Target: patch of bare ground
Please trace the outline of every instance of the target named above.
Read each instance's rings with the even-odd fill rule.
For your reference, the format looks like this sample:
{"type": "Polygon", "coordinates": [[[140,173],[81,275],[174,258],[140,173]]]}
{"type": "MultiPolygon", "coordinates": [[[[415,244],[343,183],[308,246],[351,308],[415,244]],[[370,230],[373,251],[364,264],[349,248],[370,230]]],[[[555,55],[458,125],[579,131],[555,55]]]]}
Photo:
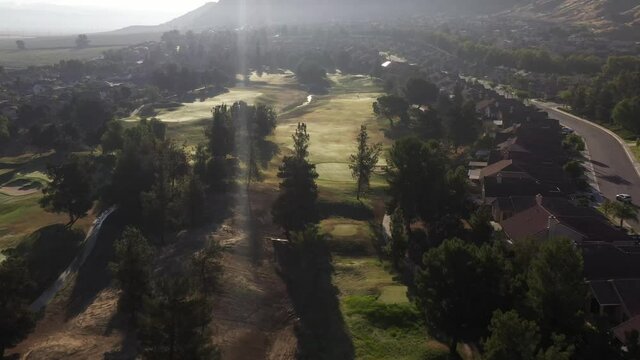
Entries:
{"type": "Polygon", "coordinates": [[[221,348],[223,359],[295,359],[297,343],[294,327],[295,318],[293,308],[285,285],[277,273],[272,260],[273,256],[271,245],[264,240],[265,236],[272,236],[278,232],[271,222],[270,205],[276,194],[273,190],[258,184],[245,196],[238,197],[239,208],[234,218],[224,224],[213,236],[228,248],[223,258],[223,274],[220,291],[214,311],[214,340],[221,348]]]}
{"type": "MultiPolygon", "coordinates": [[[[249,194],[238,196],[231,216],[222,222],[215,222],[200,229],[181,233],[157,254],[158,274],[185,266],[194,252],[203,248],[207,241],[212,238],[221,242],[226,248],[223,258],[223,273],[215,300],[212,341],[220,347],[223,359],[257,359],[282,360],[295,358],[298,344],[294,329],[295,321],[294,311],[285,285],[277,273],[272,260],[272,248],[264,240],[265,236],[278,235],[271,222],[270,207],[276,192],[271,188],[257,184],[249,194]]],[[[118,292],[111,285],[108,263],[113,254],[112,243],[120,232],[107,229],[107,234],[97,242],[95,250],[77,275],[69,278],[66,284],[45,310],[33,333],[9,353],[15,358],[33,360],[48,359],[130,359],[135,357],[136,351],[135,339],[124,325],[126,323],[117,313],[118,292]]]]}

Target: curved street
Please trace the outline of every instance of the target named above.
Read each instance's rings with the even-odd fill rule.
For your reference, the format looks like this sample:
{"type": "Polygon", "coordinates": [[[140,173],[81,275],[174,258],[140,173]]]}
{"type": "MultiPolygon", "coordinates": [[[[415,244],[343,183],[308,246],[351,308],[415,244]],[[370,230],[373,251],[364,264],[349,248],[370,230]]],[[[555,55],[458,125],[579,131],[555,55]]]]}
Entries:
{"type": "MultiPolygon", "coordinates": [[[[590,154],[598,185],[603,196],[614,201],[616,194],[624,193],[632,195],[634,206],[640,204],[640,178],[623,145],[610,134],[587,120],[581,120],[557,110],[558,104],[531,101],[535,106],[548,113],[550,118],[558,119],[561,124],[572,129],[585,140],[590,154]]],[[[640,230],[640,224],[632,222],[633,227],[636,231],[640,230]]]]}

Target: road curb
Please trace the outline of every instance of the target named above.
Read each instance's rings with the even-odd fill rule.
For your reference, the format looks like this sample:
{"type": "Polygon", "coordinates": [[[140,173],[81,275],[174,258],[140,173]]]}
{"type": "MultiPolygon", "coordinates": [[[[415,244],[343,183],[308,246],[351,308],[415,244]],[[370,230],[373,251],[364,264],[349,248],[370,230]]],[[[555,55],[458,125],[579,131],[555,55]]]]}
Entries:
{"type": "MultiPolygon", "coordinates": [[[[628,158],[631,162],[638,176],[640,177],[640,164],[625,141],[616,134],[610,130],[598,124],[567,112],[557,107],[550,106],[548,107],[552,109],[581,122],[586,123],[603,131],[613,137],[623,148],[628,158]]],[[[540,103],[534,100],[532,102],[540,103]]]]}

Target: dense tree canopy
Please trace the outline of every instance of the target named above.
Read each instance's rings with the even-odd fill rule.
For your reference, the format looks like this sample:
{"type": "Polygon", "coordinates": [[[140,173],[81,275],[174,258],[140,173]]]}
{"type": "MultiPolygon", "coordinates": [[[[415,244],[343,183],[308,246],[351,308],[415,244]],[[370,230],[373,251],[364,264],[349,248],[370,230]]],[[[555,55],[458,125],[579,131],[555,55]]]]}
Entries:
{"type": "Polygon", "coordinates": [[[404,91],[407,98],[412,104],[424,105],[436,101],[439,93],[438,87],[434,84],[424,79],[420,78],[412,78],[408,80],[404,91]]]}
{"type": "Polygon", "coordinates": [[[91,162],[87,161],[75,156],[71,156],[65,163],[57,166],[49,166],[47,170],[47,174],[51,180],[42,191],[44,195],[40,201],[41,206],[48,211],[59,213],[63,212],[67,214],[69,218],[67,226],[71,226],[79,219],[87,215],[87,212],[92,208],[94,194],[92,189],[91,162]]]}
{"type": "Polygon", "coordinates": [[[587,294],[582,273],[583,265],[583,258],[570,240],[560,238],[551,240],[543,243],[538,254],[533,258],[527,278],[528,294],[528,300],[532,309],[538,313],[539,323],[543,339],[549,339],[553,333],[563,334],[573,339],[581,330],[584,324],[583,311],[587,294]]]}
{"type": "Polygon", "coordinates": [[[116,261],[110,265],[116,281],[121,290],[120,297],[118,304],[119,310],[130,315],[133,321],[142,308],[146,297],[151,294],[152,251],[146,239],[138,229],[131,227],[125,229],[121,237],[114,243],[116,261]]]}
{"type": "Polygon", "coordinates": [[[0,264],[0,284],[3,288],[0,292],[0,358],[3,358],[5,349],[15,346],[30,333],[35,324],[34,314],[29,309],[29,295],[32,287],[32,283],[24,261],[17,258],[10,257],[0,264]]]}
{"type": "Polygon", "coordinates": [[[486,330],[493,311],[501,306],[505,279],[505,262],[500,253],[490,246],[479,247],[456,239],[445,241],[438,247],[428,251],[424,256],[423,265],[416,277],[417,290],[416,299],[426,317],[428,326],[434,334],[440,334],[450,340],[450,352],[455,353],[459,341],[471,341],[479,339],[486,330]]]}
{"type": "Polygon", "coordinates": [[[490,360],[535,360],[538,345],[540,340],[539,329],[535,322],[521,318],[517,312],[512,310],[505,312],[498,310],[493,314],[489,328],[491,335],[484,341],[484,352],[483,359],[490,360]]]}
{"type": "Polygon", "coordinates": [[[433,219],[439,212],[441,208],[441,201],[445,190],[446,162],[444,154],[439,144],[433,141],[426,143],[414,137],[396,141],[388,153],[387,164],[387,180],[389,184],[388,192],[391,197],[391,208],[400,207],[408,224],[419,217],[425,220],[433,219]]]}

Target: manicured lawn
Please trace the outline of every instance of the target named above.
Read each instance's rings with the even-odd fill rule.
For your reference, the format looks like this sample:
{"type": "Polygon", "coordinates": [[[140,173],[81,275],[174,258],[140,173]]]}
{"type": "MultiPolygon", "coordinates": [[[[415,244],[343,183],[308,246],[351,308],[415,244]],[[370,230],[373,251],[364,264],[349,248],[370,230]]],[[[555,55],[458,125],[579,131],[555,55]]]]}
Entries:
{"type": "MultiPolygon", "coordinates": [[[[65,214],[55,214],[44,211],[38,203],[42,195],[40,189],[45,186],[47,179],[44,171],[47,163],[56,161],[55,154],[48,153],[40,155],[29,154],[11,158],[0,158],[0,165],[3,171],[0,182],[0,251],[17,246],[24,237],[43,227],[59,223],[66,223],[68,220],[65,214]]],[[[84,230],[88,229],[93,220],[91,215],[77,223],[76,227],[84,230]]]]}

